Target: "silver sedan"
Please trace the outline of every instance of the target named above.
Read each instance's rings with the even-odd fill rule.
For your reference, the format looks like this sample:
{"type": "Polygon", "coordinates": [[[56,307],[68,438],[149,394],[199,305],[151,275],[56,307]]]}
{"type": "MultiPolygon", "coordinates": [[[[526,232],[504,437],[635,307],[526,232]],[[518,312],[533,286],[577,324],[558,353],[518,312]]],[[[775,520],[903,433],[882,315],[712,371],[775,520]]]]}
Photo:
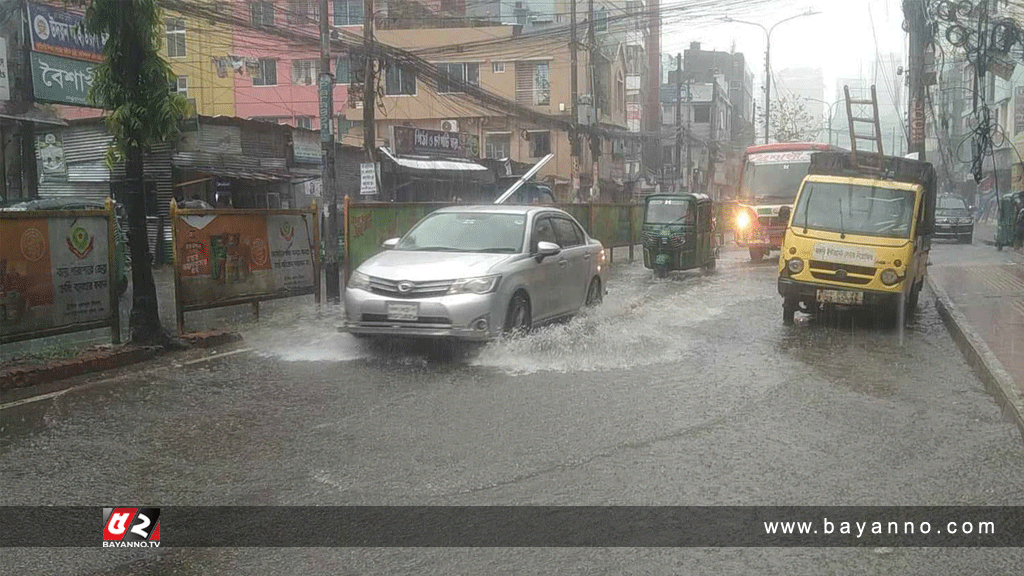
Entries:
{"type": "Polygon", "coordinates": [[[447,337],[471,340],[487,340],[506,334],[522,333],[537,325],[576,314],[582,307],[599,303],[603,294],[604,251],[600,242],[590,237],[573,217],[561,210],[547,207],[486,205],[443,208],[426,216],[404,236],[384,242],[385,250],[364,262],[351,275],[345,291],[346,330],[355,335],[387,335],[421,337],[447,337]]]}

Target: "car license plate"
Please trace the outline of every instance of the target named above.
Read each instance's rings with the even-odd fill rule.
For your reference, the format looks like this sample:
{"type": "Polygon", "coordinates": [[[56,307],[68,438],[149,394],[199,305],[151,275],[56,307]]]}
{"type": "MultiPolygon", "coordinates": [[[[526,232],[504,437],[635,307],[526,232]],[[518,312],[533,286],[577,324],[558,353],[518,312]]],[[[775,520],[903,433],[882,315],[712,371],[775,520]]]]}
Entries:
{"type": "Polygon", "coordinates": [[[817,301],[820,303],[828,303],[844,305],[863,305],[863,292],[856,291],[820,289],[817,292],[817,301]]]}
{"type": "Polygon", "coordinates": [[[408,321],[414,321],[418,320],[418,303],[401,303],[389,302],[386,304],[387,320],[408,321]]]}

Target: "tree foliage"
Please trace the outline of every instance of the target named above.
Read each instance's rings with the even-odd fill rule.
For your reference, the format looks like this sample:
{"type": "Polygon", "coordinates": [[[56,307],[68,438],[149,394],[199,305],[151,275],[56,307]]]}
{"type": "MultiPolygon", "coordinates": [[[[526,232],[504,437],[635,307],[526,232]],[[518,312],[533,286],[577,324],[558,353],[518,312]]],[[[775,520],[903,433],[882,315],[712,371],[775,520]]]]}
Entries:
{"type": "Polygon", "coordinates": [[[84,24],[87,31],[97,35],[109,35],[103,49],[104,61],[94,67],[92,84],[89,94],[92,103],[109,111],[105,122],[114,139],[106,159],[110,165],[126,160],[131,151],[143,151],[152,144],[176,138],[179,130],[178,126],[187,111],[187,101],[181,95],[170,92],[170,86],[176,79],[168,64],[159,54],[163,25],[159,3],[155,0],[91,0],[85,12],[84,24]]]}
{"type": "MultiPolygon", "coordinates": [[[[770,136],[777,142],[795,142],[812,141],[817,137],[821,130],[819,123],[806,109],[805,104],[790,96],[784,96],[771,103],[771,111],[769,131],[770,136]]],[[[763,127],[764,123],[764,111],[759,109],[758,114],[758,124],[763,127]]]]}

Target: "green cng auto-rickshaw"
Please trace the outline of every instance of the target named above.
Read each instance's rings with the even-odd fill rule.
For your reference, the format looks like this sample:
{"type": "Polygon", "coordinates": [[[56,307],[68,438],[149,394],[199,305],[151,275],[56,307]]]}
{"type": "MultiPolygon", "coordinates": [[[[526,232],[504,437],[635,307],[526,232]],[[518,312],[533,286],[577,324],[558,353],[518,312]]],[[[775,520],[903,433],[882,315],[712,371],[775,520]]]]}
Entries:
{"type": "Polygon", "coordinates": [[[705,194],[659,194],[646,197],[642,235],[644,266],[655,271],[656,277],[663,278],[670,271],[703,268],[707,271],[714,270],[718,253],[718,247],[715,235],[712,200],[705,194]]]}
{"type": "Polygon", "coordinates": [[[997,228],[995,238],[995,243],[997,250],[1001,250],[1005,246],[1013,246],[1014,242],[1016,218],[1024,203],[1024,192],[1017,191],[1005,194],[999,199],[997,228]]]}

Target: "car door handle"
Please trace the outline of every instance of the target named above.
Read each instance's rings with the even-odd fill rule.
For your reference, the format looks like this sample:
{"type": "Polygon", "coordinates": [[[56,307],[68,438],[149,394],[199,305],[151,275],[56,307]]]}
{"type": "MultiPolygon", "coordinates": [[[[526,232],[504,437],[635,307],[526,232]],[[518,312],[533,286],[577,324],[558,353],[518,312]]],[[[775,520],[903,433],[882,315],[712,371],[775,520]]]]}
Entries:
{"type": "Polygon", "coordinates": [[[568,263],[567,260],[563,260],[565,259],[561,260],[558,262],[559,267],[566,267],[568,263]]]}
{"type": "Polygon", "coordinates": [[[591,255],[589,254],[591,253],[586,253],[583,255],[583,259],[585,260],[589,260],[591,255]]]}

